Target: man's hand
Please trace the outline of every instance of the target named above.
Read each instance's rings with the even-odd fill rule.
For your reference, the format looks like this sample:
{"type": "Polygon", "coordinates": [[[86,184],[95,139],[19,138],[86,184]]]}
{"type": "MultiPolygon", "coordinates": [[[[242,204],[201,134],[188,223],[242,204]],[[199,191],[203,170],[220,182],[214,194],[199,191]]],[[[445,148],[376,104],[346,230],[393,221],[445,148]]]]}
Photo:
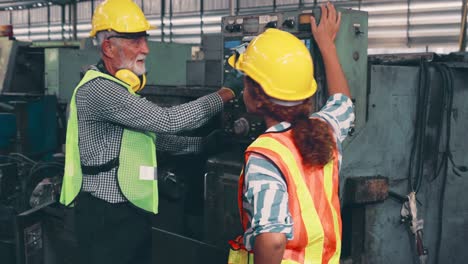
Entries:
{"type": "Polygon", "coordinates": [[[321,5],[321,18],[318,27],[315,19],[312,15],[310,19],[312,33],[315,40],[320,48],[330,44],[334,43],[337,34],[339,30],[341,19],[341,13],[336,11],[334,5],[329,2],[325,5],[321,5]]]}
{"type": "Polygon", "coordinates": [[[234,95],[234,97],[238,97],[243,89],[244,87],[243,81],[244,77],[241,73],[236,70],[234,70],[229,74],[225,75],[225,79],[223,84],[223,88],[227,88],[231,90],[234,95]]]}

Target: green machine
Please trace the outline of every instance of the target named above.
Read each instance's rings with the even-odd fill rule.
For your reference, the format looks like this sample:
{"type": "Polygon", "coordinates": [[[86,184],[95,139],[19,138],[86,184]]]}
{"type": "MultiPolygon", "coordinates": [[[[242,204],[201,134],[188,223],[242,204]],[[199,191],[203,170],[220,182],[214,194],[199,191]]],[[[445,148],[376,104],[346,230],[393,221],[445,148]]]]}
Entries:
{"type": "MultiPolygon", "coordinates": [[[[320,8],[307,9],[270,13],[222,17],[224,59],[226,60],[233,53],[232,48],[243,43],[247,43],[255,36],[270,28],[277,28],[291,33],[303,41],[309,50],[314,62],[314,73],[318,86],[315,105],[317,111],[321,108],[327,99],[326,75],[320,52],[313,39],[310,27],[310,16],[314,16],[318,22],[321,15],[320,8]]],[[[356,119],[352,134],[358,134],[366,121],[367,89],[367,76],[368,16],[366,12],[346,9],[338,9],[342,14],[340,30],[335,41],[341,65],[348,81],[355,106],[356,119]]],[[[245,113],[243,102],[234,102],[233,111],[227,118],[225,130],[232,133],[247,144],[257,137],[261,129],[252,130],[252,124],[256,125],[255,117],[245,113]],[[243,120],[237,123],[236,120],[243,120]]],[[[224,74],[230,74],[230,67],[225,64],[224,74]]],[[[346,146],[353,137],[349,137],[345,145],[346,146]]]]}
{"type": "MultiPolygon", "coordinates": [[[[195,164],[192,158],[189,172],[173,170],[171,176],[184,179],[189,182],[193,179],[203,183],[203,187],[195,191],[189,190],[193,195],[181,202],[185,207],[177,212],[173,212],[179,203],[173,202],[166,203],[163,196],[161,203],[161,214],[157,216],[153,230],[154,248],[154,256],[162,263],[225,263],[227,259],[228,241],[241,233],[237,201],[237,182],[243,163],[243,149],[265,130],[264,121],[247,112],[241,98],[237,98],[225,106],[219,126],[234,141],[233,145],[221,152],[207,158],[205,164],[195,164]],[[171,254],[176,248],[184,248],[185,254],[171,254]],[[204,168],[200,176],[196,173],[198,167],[204,168]],[[178,219],[183,219],[182,223],[177,226],[178,219]]],[[[250,41],[268,28],[276,28],[290,32],[303,41],[310,51],[314,61],[314,74],[318,84],[315,106],[318,111],[328,98],[327,93],[325,69],[318,48],[315,43],[310,28],[310,16],[320,19],[320,8],[311,8],[258,14],[249,14],[223,17],[221,23],[221,36],[218,40],[208,41],[209,47],[201,47],[214,53],[219,50],[222,55],[222,62],[219,66],[221,74],[225,77],[232,72],[226,61],[233,52],[232,48],[250,41]]],[[[340,61],[349,83],[355,105],[356,117],[353,136],[349,137],[344,147],[350,144],[360,132],[366,121],[367,93],[367,44],[368,16],[366,12],[342,9],[342,23],[336,41],[340,61]]],[[[176,164],[189,164],[180,161],[176,164]]],[[[192,88],[192,93],[198,89],[192,88]]],[[[198,185],[193,184],[193,190],[198,185]]]]}

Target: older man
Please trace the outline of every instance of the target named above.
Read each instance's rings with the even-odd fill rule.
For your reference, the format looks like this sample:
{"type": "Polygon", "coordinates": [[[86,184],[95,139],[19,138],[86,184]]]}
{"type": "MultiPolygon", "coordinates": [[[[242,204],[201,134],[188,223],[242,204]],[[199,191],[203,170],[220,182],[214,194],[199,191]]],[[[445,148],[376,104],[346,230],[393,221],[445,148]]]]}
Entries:
{"type": "Polygon", "coordinates": [[[149,263],[151,259],[151,244],[149,215],[158,213],[158,196],[156,176],[156,148],[175,151],[200,151],[200,140],[170,135],[178,132],[197,128],[221,111],[224,103],[234,98],[240,86],[230,85],[225,86],[238,88],[222,88],[218,91],[186,104],[167,108],[160,107],[137,94],[145,85],[145,61],[149,50],[147,42],[147,31],[153,28],[149,23],[139,7],[132,0],[110,0],[102,2],[96,9],[92,21],[91,37],[95,37],[96,43],[100,50],[101,58],[95,66],[88,70],[74,91],[70,106],[66,144],[66,161],[64,178],[60,202],[66,205],[75,204],[76,232],[82,259],[80,263],[140,263],[149,263]]]}

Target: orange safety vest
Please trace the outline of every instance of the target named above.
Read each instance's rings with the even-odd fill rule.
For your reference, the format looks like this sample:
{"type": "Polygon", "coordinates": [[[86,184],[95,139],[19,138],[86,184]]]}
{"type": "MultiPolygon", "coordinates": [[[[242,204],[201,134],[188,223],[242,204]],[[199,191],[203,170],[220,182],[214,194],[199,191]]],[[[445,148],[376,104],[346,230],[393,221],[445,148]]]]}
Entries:
{"type": "MultiPolygon", "coordinates": [[[[307,167],[302,165],[302,158],[299,151],[294,143],[291,129],[286,131],[266,133],[262,135],[249,146],[245,153],[245,161],[253,153],[259,154],[270,160],[278,167],[286,181],[289,201],[288,206],[294,223],[293,230],[294,238],[287,242],[282,263],[339,263],[341,248],[341,234],[342,227],[338,192],[339,184],[338,154],[335,147],[333,159],[323,167],[307,167]]],[[[253,254],[246,252],[242,244],[242,236],[230,241],[231,247],[228,264],[236,264],[253,263],[253,254]]],[[[245,231],[247,227],[248,217],[242,206],[242,197],[245,176],[243,170],[239,179],[238,194],[238,202],[242,225],[245,231]]]]}

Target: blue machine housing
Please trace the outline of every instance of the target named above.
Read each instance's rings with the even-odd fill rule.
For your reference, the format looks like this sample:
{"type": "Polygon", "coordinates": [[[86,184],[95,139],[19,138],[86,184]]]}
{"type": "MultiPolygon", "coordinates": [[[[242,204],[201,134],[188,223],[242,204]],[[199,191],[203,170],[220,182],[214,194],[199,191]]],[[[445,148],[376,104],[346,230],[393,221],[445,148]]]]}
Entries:
{"type": "Polygon", "coordinates": [[[2,152],[6,152],[11,146],[13,142],[15,134],[16,134],[16,119],[14,114],[8,113],[0,113],[0,151],[2,152]]]}
{"type": "Polygon", "coordinates": [[[8,152],[16,152],[24,154],[31,157],[39,158],[50,155],[56,152],[59,144],[58,140],[57,123],[57,100],[55,96],[44,95],[46,96],[34,97],[30,98],[24,97],[20,98],[6,96],[2,97],[2,101],[11,106],[13,110],[5,113],[0,113],[0,151],[5,153],[8,152]]]}

